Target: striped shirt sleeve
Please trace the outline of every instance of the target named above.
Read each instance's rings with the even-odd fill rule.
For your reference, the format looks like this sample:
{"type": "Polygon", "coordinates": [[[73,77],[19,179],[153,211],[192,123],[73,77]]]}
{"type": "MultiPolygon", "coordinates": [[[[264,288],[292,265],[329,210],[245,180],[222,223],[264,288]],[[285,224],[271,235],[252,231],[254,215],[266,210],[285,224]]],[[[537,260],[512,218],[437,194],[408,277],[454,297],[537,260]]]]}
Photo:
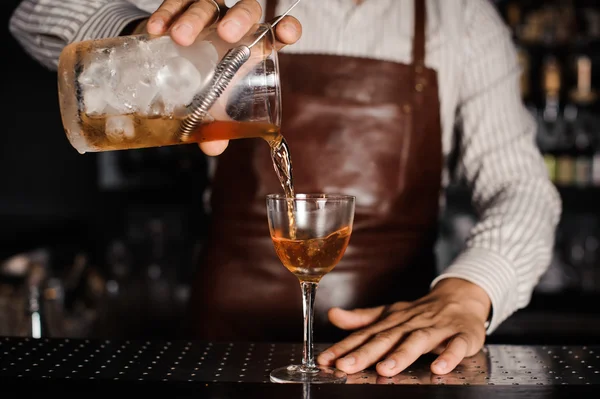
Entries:
{"type": "Polygon", "coordinates": [[[465,16],[467,23],[466,39],[464,43],[464,63],[458,108],[460,129],[462,133],[460,149],[463,175],[472,191],[472,199],[479,218],[470,235],[465,250],[432,284],[449,277],[458,277],[475,283],[486,291],[492,301],[492,316],[487,330],[489,334],[514,312],[528,305],[533,289],[551,261],[555,230],[561,213],[561,201],[556,189],[548,178],[547,170],[535,142],[536,124],[524,106],[519,91],[519,69],[515,49],[508,30],[501,20],[495,8],[487,1],[469,1],[472,7],[465,16]]]}
{"type": "Polygon", "coordinates": [[[29,55],[49,69],[56,71],[61,50],[68,44],[77,41],[118,36],[129,23],[150,16],[147,12],[141,10],[129,1],[123,0],[23,0],[13,13],[9,22],[9,28],[11,33],[29,55]]]}

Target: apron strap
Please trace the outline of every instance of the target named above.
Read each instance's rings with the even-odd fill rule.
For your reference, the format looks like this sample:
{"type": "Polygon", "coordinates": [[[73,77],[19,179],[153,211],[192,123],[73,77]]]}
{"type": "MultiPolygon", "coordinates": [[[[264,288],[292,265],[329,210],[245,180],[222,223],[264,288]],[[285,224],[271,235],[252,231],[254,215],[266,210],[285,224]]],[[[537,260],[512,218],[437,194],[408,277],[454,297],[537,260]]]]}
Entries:
{"type": "Polygon", "coordinates": [[[423,66],[425,58],[425,36],[426,14],[426,0],[414,0],[415,14],[414,35],[413,42],[413,55],[412,59],[414,64],[418,66],[423,66]]]}
{"type": "Polygon", "coordinates": [[[275,11],[277,4],[277,0],[266,0],[265,13],[265,22],[269,22],[273,20],[275,17],[275,11]]]}

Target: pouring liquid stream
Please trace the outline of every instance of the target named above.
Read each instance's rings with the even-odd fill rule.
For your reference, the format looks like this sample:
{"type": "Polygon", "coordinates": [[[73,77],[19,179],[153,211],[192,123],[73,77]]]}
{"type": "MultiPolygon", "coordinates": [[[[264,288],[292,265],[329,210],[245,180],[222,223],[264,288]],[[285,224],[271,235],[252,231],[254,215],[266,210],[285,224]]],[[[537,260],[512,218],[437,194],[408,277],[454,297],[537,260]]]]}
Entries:
{"type": "Polygon", "coordinates": [[[271,156],[274,168],[281,184],[286,198],[288,198],[287,203],[287,208],[289,224],[289,235],[291,239],[296,239],[296,228],[294,212],[294,203],[293,199],[295,194],[294,190],[291,157],[288,145],[283,136],[279,133],[273,137],[267,140],[271,149],[271,156]]]}

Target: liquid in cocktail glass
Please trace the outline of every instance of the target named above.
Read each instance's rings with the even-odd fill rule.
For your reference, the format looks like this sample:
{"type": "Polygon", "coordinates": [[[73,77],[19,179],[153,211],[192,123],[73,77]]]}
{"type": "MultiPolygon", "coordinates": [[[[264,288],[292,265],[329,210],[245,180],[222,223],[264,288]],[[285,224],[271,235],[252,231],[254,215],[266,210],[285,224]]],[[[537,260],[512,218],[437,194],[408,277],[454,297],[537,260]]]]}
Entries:
{"type": "Polygon", "coordinates": [[[287,238],[283,237],[278,231],[273,231],[272,238],[276,252],[283,265],[301,281],[312,282],[317,283],[338,264],[344,254],[350,239],[351,233],[351,226],[345,226],[324,237],[304,239],[297,234],[295,239],[287,238]]]}

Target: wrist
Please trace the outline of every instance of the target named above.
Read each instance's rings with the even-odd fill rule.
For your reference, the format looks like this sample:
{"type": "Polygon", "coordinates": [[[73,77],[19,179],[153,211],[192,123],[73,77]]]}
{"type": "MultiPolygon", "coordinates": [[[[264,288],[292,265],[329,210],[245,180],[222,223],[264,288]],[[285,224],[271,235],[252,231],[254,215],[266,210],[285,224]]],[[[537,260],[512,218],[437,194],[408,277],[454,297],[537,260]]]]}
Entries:
{"type": "Polygon", "coordinates": [[[449,277],[438,282],[431,290],[431,295],[436,296],[442,296],[449,299],[454,302],[465,304],[467,306],[485,322],[491,318],[491,300],[485,290],[475,284],[461,278],[449,277]]]}

